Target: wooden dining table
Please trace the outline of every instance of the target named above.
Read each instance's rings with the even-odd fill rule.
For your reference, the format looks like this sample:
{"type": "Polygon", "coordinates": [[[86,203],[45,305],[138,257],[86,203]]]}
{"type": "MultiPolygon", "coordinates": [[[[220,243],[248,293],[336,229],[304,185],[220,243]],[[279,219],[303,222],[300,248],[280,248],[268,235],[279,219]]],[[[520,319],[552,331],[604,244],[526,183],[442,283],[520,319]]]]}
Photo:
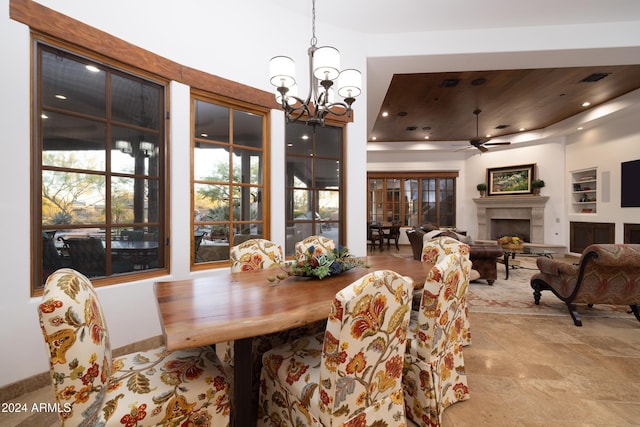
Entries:
{"type": "Polygon", "coordinates": [[[291,276],[279,282],[270,281],[280,270],[268,269],[181,280],[157,282],[154,287],[167,350],[175,350],[230,341],[234,341],[234,412],[232,417],[235,426],[254,426],[257,414],[251,397],[252,367],[252,338],[297,327],[327,318],[335,294],[369,272],[388,269],[412,278],[416,288],[421,287],[431,266],[413,259],[388,255],[375,255],[362,258],[365,266],[352,269],[339,275],[327,277],[321,280],[313,278],[291,276]]]}

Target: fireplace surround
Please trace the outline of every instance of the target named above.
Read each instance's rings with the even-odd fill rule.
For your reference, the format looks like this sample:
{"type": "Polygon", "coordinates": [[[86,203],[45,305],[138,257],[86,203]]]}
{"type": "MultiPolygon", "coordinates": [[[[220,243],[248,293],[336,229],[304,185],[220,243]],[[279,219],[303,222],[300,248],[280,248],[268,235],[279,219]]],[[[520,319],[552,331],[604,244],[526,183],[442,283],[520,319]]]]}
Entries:
{"type": "Polygon", "coordinates": [[[491,240],[496,238],[492,234],[492,223],[501,223],[504,227],[504,221],[513,220],[521,224],[524,221],[529,221],[529,233],[530,243],[544,243],[544,209],[549,197],[543,196],[490,196],[492,197],[473,198],[477,208],[478,226],[478,240],[491,240]]]}

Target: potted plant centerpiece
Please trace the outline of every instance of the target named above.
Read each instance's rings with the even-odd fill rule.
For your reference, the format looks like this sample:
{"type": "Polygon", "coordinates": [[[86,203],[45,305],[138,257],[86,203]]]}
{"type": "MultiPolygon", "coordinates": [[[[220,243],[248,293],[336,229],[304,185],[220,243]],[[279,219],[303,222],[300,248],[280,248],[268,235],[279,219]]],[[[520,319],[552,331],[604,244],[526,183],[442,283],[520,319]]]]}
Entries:
{"type": "Polygon", "coordinates": [[[535,195],[540,195],[540,189],[543,187],[545,187],[545,183],[544,181],[539,179],[534,179],[531,184],[534,196],[535,195]]]}
{"type": "Polygon", "coordinates": [[[480,197],[485,197],[487,186],[485,183],[478,183],[476,187],[477,189],[480,193],[480,197]]]}

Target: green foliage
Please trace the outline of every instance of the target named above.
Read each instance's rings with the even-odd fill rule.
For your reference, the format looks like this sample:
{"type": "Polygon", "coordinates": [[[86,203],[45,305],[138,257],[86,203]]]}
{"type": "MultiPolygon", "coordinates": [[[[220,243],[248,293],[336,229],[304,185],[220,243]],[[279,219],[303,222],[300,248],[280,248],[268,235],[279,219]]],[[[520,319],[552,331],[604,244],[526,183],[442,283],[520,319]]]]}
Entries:
{"type": "Polygon", "coordinates": [[[532,186],[532,188],[540,188],[545,187],[545,183],[543,180],[537,179],[535,180],[533,180],[531,184],[532,186]]]}
{"type": "Polygon", "coordinates": [[[315,250],[315,246],[310,246],[305,255],[305,261],[294,263],[288,275],[315,277],[322,279],[327,276],[336,275],[356,267],[363,265],[362,261],[350,254],[348,249],[341,246],[335,249],[331,252],[319,255],[314,255],[315,250]]]}
{"type": "Polygon", "coordinates": [[[488,186],[484,183],[478,183],[476,187],[478,191],[486,191],[487,187],[488,186]]]}

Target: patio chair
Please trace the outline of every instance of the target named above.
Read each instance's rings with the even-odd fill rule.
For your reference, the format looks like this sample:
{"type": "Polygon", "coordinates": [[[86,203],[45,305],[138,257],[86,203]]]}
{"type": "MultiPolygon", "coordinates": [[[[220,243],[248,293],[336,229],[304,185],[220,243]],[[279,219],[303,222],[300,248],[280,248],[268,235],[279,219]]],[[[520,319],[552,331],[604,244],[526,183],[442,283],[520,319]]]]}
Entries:
{"type": "Polygon", "coordinates": [[[401,378],[403,357],[406,347],[406,335],[413,284],[413,280],[388,270],[381,270],[367,274],[336,294],[325,332],[302,338],[286,345],[275,348],[264,354],[261,381],[258,426],[387,426],[406,426],[401,378]]]}
{"type": "Polygon", "coordinates": [[[462,340],[464,323],[464,299],[468,286],[467,275],[472,263],[459,253],[453,252],[442,259],[429,271],[424,285],[419,312],[412,311],[403,370],[403,381],[406,417],[423,427],[438,427],[441,423],[444,409],[452,404],[470,398],[464,364],[462,340]]]}
{"type": "Polygon", "coordinates": [[[65,248],[68,252],[71,262],[71,268],[80,272],[89,277],[105,276],[106,272],[106,253],[101,240],[93,237],[86,238],[70,238],[68,239],[60,238],[63,242],[65,248]]]}
{"type": "Polygon", "coordinates": [[[223,366],[209,346],[171,352],[161,347],[112,359],[109,335],[105,318],[95,290],[87,277],[72,269],[60,269],[53,273],[46,282],[42,301],[38,308],[39,319],[48,352],[51,377],[61,424],[71,426],[124,425],[193,425],[230,426],[230,382],[223,366]]]}

